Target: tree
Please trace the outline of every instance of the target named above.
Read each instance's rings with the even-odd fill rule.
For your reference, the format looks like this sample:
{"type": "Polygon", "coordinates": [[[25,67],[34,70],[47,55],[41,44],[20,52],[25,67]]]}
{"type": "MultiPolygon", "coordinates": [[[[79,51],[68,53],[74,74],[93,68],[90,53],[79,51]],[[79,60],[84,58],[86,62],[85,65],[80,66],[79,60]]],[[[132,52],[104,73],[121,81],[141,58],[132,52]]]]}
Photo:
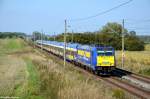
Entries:
{"type": "MultiPolygon", "coordinates": [[[[114,47],[115,49],[120,50],[121,50],[122,46],[121,48],[122,44],[121,46],[122,42],[121,44],[122,39],[121,41],[122,33],[122,28],[121,24],[115,23],[107,23],[102,29],[100,32],[101,32],[100,37],[98,38],[102,39],[99,41],[105,44],[105,45],[109,45],[114,47]]],[[[140,39],[136,37],[136,33],[135,31],[131,31],[128,33],[127,29],[124,29],[125,37],[125,49],[128,50],[134,51],[136,50],[140,50],[138,51],[144,50],[144,44],[140,39]]]]}
{"type": "Polygon", "coordinates": [[[47,40],[52,38],[47,36],[46,35],[41,33],[37,31],[34,31],[32,34],[32,40],[42,40],[40,39],[47,40]]]}
{"type": "MultiPolygon", "coordinates": [[[[122,32],[122,28],[121,24],[119,24],[114,22],[112,23],[108,23],[104,26],[103,26],[102,30],[101,30],[99,35],[100,43],[104,44],[105,45],[112,46],[117,50],[121,50],[121,42],[122,32]]],[[[124,29],[125,31],[125,35],[127,35],[127,31],[128,30],[124,29]]]]}
{"type": "Polygon", "coordinates": [[[13,37],[25,38],[26,34],[25,33],[17,32],[0,32],[0,38],[15,38],[13,37]]]}
{"type": "Polygon", "coordinates": [[[138,38],[134,36],[128,36],[127,38],[126,36],[125,43],[125,48],[126,50],[135,51],[140,51],[144,50],[144,42],[142,41],[138,38]]]}
{"type": "Polygon", "coordinates": [[[40,40],[41,38],[41,33],[37,31],[34,31],[32,34],[32,39],[35,40],[40,40]]]}
{"type": "MultiPolygon", "coordinates": [[[[122,25],[115,22],[109,23],[111,22],[108,23],[104,26],[103,27],[101,31],[99,32],[104,33],[114,34],[112,35],[115,36],[120,37],[122,34],[122,25]]],[[[124,29],[125,34],[127,34],[127,29],[124,29]]]]}
{"type": "Polygon", "coordinates": [[[136,32],[135,31],[131,31],[130,30],[129,35],[134,36],[136,36],[136,32]]]}

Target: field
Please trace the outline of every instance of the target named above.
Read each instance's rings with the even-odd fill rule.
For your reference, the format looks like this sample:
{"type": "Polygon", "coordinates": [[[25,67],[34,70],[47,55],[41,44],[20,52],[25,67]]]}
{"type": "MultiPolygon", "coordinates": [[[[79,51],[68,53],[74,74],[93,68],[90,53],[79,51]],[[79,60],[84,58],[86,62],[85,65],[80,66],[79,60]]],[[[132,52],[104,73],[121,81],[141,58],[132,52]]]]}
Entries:
{"type": "Polygon", "coordinates": [[[121,53],[122,52],[118,51],[116,53],[117,66],[124,69],[137,73],[147,76],[150,76],[150,44],[147,44],[145,47],[145,51],[125,51],[124,66],[123,68],[121,65],[121,53]]]}
{"type": "MultiPolygon", "coordinates": [[[[42,54],[40,50],[35,49],[31,47],[21,39],[0,39],[0,97],[10,96],[19,97],[22,99],[92,99],[126,99],[132,99],[137,98],[130,94],[120,89],[116,88],[112,88],[108,86],[105,82],[101,81],[97,81],[95,80],[91,77],[85,75],[75,69],[71,64],[67,63],[67,67],[63,67],[63,62],[61,61],[57,61],[61,59],[54,56],[49,56],[43,53],[42,54]]],[[[144,53],[146,52],[142,52],[142,54],[144,53]]],[[[144,58],[148,58],[147,56],[144,58]]],[[[134,52],[137,53],[139,52],[134,52]]]]}

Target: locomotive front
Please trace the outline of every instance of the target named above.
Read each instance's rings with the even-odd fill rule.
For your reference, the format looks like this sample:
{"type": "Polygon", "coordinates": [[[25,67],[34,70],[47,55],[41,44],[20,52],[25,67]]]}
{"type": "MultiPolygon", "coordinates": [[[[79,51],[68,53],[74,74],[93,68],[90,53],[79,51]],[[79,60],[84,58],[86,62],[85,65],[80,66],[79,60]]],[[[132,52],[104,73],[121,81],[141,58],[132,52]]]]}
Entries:
{"type": "Polygon", "coordinates": [[[104,76],[106,73],[106,75],[111,73],[115,68],[115,63],[116,65],[115,60],[115,51],[113,47],[98,47],[97,50],[97,58],[96,56],[97,64],[96,65],[99,72],[100,74],[101,72],[104,76]]]}

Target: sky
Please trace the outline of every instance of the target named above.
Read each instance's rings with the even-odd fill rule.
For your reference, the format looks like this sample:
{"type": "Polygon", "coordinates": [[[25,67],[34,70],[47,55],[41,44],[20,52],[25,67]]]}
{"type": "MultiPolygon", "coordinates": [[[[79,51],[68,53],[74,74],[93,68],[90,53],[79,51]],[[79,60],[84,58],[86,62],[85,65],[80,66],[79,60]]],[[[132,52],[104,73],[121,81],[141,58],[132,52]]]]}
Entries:
{"type": "Polygon", "coordinates": [[[94,15],[102,12],[112,8],[125,2],[130,1],[128,0],[0,0],[0,31],[3,32],[23,32],[29,34],[30,34],[34,31],[39,31],[39,32],[43,31],[45,33],[50,35],[57,34],[64,32],[64,20],[67,19],[67,31],[69,32],[73,30],[74,32],[78,32],[95,31],[99,30],[108,22],[117,22],[121,24],[122,23],[122,19],[125,19],[125,26],[129,31],[134,30],[136,31],[138,35],[150,35],[150,0],[134,0],[131,2],[107,13],[87,20],[79,21],[70,21],[75,19],[82,18],[94,15]]]}

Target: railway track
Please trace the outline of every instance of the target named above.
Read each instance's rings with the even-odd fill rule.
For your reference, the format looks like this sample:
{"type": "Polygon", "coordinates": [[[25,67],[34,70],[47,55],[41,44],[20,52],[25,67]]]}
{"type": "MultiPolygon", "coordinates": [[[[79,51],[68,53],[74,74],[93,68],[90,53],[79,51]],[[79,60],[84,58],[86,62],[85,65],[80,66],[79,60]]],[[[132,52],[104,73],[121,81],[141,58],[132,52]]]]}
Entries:
{"type": "Polygon", "coordinates": [[[119,79],[116,79],[118,78],[111,76],[113,77],[103,77],[96,75],[92,74],[91,72],[84,69],[80,67],[75,67],[76,69],[87,75],[92,76],[97,80],[102,80],[106,82],[108,84],[113,87],[118,87],[130,93],[139,97],[143,99],[148,99],[150,96],[150,92],[138,87],[138,86],[130,84],[130,83],[123,81],[119,79]]]}
{"type": "Polygon", "coordinates": [[[132,78],[139,80],[143,82],[148,83],[150,84],[150,77],[143,76],[138,74],[133,73],[122,69],[116,68],[117,73],[121,73],[122,76],[125,75],[132,78]]]}
{"type": "MultiPolygon", "coordinates": [[[[140,88],[140,87],[129,83],[121,80],[117,78],[112,76],[108,77],[102,77],[94,74],[90,71],[88,71],[79,66],[75,66],[76,69],[87,75],[89,75],[96,79],[97,80],[102,80],[106,82],[108,84],[113,87],[117,87],[122,89],[130,93],[143,99],[149,99],[150,97],[150,91],[145,90],[142,88],[140,88]]],[[[144,78],[140,77],[135,74],[131,76],[137,79],[139,79],[143,81],[149,82],[148,78],[144,78]]],[[[54,55],[56,55],[51,53],[53,52],[51,52],[47,49],[42,49],[45,51],[50,54],[54,55]]],[[[36,45],[36,47],[40,48],[41,46],[36,45]]],[[[127,75],[125,72],[123,73],[126,75],[127,75]]]]}
{"type": "Polygon", "coordinates": [[[123,89],[139,97],[143,99],[148,99],[150,96],[150,92],[142,89],[137,86],[131,84],[118,79],[113,77],[109,78],[104,78],[104,80],[113,84],[114,85],[118,86],[118,87],[123,89]]]}
{"type": "Polygon", "coordinates": [[[132,84],[142,88],[148,91],[150,91],[150,78],[148,77],[147,77],[137,74],[124,70],[117,68],[116,69],[113,73],[115,76],[125,80],[132,84]]]}
{"type": "Polygon", "coordinates": [[[150,84],[150,78],[145,77],[140,75],[135,74],[131,74],[130,76],[137,79],[150,84]]]}

